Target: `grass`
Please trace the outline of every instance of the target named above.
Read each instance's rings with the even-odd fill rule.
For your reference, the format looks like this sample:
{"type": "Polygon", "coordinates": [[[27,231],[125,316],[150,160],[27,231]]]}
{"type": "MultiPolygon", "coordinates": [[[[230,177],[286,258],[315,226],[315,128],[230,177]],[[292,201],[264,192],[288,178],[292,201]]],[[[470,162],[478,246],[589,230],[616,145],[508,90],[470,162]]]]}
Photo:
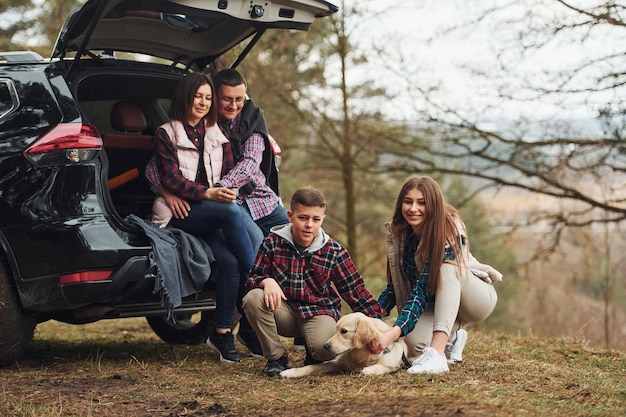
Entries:
{"type": "MultiPolygon", "coordinates": [[[[414,376],[403,372],[381,376],[345,375],[319,376],[293,380],[261,377],[260,372],[266,361],[248,357],[238,364],[219,364],[217,356],[205,346],[169,346],[154,336],[143,319],[124,319],[79,326],[50,322],[38,326],[34,341],[22,359],[13,366],[0,370],[0,415],[25,417],[78,416],[162,416],[281,417],[302,416],[496,416],[626,416],[626,352],[591,348],[581,341],[570,339],[544,339],[487,333],[471,329],[462,364],[455,365],[448,374],[433,376],[414,376]]],[[[290,363],[297,366],[302,362],[303,352],[290,352],[290,363]]]]}

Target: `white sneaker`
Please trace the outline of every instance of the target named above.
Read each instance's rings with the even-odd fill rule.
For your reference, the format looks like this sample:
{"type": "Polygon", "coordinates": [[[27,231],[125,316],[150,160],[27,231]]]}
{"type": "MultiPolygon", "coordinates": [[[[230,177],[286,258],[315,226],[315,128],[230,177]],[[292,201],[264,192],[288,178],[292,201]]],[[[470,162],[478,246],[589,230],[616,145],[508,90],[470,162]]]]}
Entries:
{"type": "Polygon", "coordinates": [[[445,350],[446,359],[449,364],[453,364],[457,362],[462,362],[462,353],[467,342],[468,334],[466,330],[460,328],[456,332],[456,337],[454,343],[447,343],[445,350]]]}
{"type": "Polygon", "coordinates": [[[439,354],[433,347],[426,347],[421,355],[418,359],[414,361],[411,367],[406,371],[410,374],[423,374],[427,373],[432,374],[444,373],[449,371],[448,363],[444,354],[439,354]]]}

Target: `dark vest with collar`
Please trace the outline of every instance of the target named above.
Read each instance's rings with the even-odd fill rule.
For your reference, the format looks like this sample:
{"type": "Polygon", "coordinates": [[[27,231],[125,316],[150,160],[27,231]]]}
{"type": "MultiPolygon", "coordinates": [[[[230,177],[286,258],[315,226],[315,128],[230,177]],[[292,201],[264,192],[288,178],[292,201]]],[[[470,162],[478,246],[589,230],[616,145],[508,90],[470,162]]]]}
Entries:
{"type": "MultiPolygon", "coordinates": [[[[272,146],[269,139],[266,123],[262,110],[251,100],[246,100],[241,113],[241,117],[238,129],[231,129],[227,124],[223,125],[225,131],[230,141],[235,164],[243,159],[243,149],[248,138],[254,133],[262,135],[264,139],[265,147],[260,168],[266,178],[267,183],[278,196],[279,193],[278,171],[272,146]]],[[[251,194],[256,187],[255,181],[252,181],[240,188],[240,192],[247,194],[251,194]]]]}

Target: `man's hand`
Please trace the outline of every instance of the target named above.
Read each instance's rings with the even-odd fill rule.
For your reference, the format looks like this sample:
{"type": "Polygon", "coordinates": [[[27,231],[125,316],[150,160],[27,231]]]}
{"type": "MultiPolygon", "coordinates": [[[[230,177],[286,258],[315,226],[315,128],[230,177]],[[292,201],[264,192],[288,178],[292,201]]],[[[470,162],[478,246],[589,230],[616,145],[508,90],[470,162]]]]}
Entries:
{"type": "Polygon", "coordinates": [[[287,299],[279,284],[272,278],[265,278],[260,284],[263,289],[264,293],[264,302],[266,307],[273,311],[277,310],[280,306],[282,301],[286,301],[287,299]]]}
{"type": "Polygon", "coordinates": [[[163,197],[167,205],[173,213],[174,218],[181,219],[185,219],[188,215],[190,210],[190,206],[188,202],[174,194],[159,184],[158,190],[159,194],[163,197]]]}
{"type": "Polygon", "coordinates": [[[207,189],[202,199],[210,200],[218,202],[233,202],[236,200],[237,196],[236,192],[231,189],[223,187],[213,187],[207,189]]]}

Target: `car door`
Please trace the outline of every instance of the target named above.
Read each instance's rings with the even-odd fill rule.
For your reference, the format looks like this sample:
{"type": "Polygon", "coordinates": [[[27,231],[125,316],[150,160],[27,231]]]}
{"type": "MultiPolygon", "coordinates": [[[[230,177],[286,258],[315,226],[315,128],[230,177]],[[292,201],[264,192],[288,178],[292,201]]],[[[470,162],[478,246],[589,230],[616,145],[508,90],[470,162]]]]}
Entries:
{"type": "Polygon", "coordinates": [[[192,0],[89,0],[80,8],[70,14],[61,30],[53,51],[53,57],[62,58],[69,56],[95,58],[95,51],[142,53],[151,57],[160,58],[189,68],[202,69],[220,55],[249,38],[253,44],[266,30],[271,28],[307,30],[315,19],[330,15],[339,9],[331,3],[321,0],[277,0],[271,1],[245,0],[222,0],[214,1],[192,0]]]}

